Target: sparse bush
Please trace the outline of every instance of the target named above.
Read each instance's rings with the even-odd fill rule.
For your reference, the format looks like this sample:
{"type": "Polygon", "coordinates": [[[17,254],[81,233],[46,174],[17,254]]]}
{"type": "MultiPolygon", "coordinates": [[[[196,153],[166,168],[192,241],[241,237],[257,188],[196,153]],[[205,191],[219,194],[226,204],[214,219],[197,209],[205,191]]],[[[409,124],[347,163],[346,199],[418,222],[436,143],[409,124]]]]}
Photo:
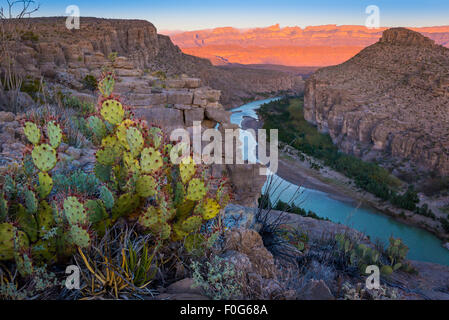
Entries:
{"type": "Polygon", "coordinates": [[[223,300],[238,299],[242,293],[241,274],[236,270],[234,266],[218,256],[214,256],[213,260],[204,264],[201,264],[196,261],[192,262],[191,266],[194,282],[196,287],[200,287],[205,293],[209,297],[214,300],[223,300]]]}
{"type": "Polygon", "coordinates": [[[87,89],[91,91],[95,91],[97,89],[98,85],[97,80],[94,76],[90,75],[86,75],[83,79],[82,83],[83,83],[85,89],[87,89]]]}

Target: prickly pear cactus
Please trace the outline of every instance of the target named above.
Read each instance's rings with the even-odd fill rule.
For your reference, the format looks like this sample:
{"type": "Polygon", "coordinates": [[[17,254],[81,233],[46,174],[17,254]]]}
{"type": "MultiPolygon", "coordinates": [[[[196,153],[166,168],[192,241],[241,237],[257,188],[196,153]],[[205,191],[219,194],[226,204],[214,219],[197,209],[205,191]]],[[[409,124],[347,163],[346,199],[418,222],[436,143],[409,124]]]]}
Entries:
{"type": "Polygon", "coordinates": [[[99,117],[95,116],[90,116],[87,121],[88,128],[92,131],[96,140],[97,141],[101,141],[107,134],[107,129],[104,123],[99,117]]]}
{"type": "Polygon", "coordinates": [[[17,220],[21,230],[22,230],[26,233],[28,237],[31,242],[35,242],[37,240],[38,234],[38,226],[35,218],[34,215],[28,212],[22,207],[24,206],[19,205],[16,214],[17,220]]]}
{"type": "Polygon", "coordinates": [[[59,125],[54,122],[55,121],[50,121],[47,125],[47,133],[51,147],[55,149],[57,149],[61,143],[62,141],[62,131],[59,125]]]}
{"type": "Polygon", "coordinates": [[[195,178],[189,182],[189,186],[188,186],[186,199],[193,201],[200,201],[206,194],[206,189],[203,182],[199,179],[195,178]]]}
{"type": "Polygon", "coordinates": [[[12,224],[8,223],[2,223],[0,226],[0,261],[6,261],[14,259],[14,255],[16,251],[21,250],[19,249],[27,248],[29,244],[26,236],[24,232],[17,230],[12,224]]]}
{"type": "Polygon", "coordinates": [[[88,220],[87,214],[83,204],[76,198],[76,197],[72,196],[71,197],[67,197],[64,201],[63,205],[64,211],[66,218],[70,225],[83,224],[87,224],[88,220]]]}
{"type": "Polygon", "coordinates": [[[89,234],[88,231],[82,228],[77,225],[72,225],[69,231],[69,241],[73,244],[78,246],[81,248],[85,248],[89,247],[91,239],[89,234]]]}
{"type": "Polygon", "coordinates": [[[148,174],[153,173],[160,169],[161,168],[163,164],[163,160],[160,152],[150,147],[151,148],[146,148],[142,150],[140,163],[142,171],[142,172],[148,174]]]}
{"type": "Polygon", "coordinates": [[[29,121],[25,123],[24,129],[24,133],[29,141],[33,144],[35,145],[39,143],[41,138],[41,132],[40,130],[35,123],[29,121]]]}
{"type": "Polygon", "coordinates": [[[116,100],[110,99],[103,102],[102,107],[100,112],[103,118],[111,124],[116,125],[120,124],[123,120],[125,112],[123,107],[121,103],[116,100]]]}
{"type": "Polygon", "coordinates": [[[115,80],[113,75],[107,75],[98,83],[98,87],[101,94],[106,98],[110,97],[113,92],[114,86],[115,84],[115,80]]]}
{"type": "Polygon", "coordinates": [[[126,149],[128,152],[130,148],[127,138],[127,130],[132,127],[136,125],[137,124],[133,121],[129,119],[125,119],[117,128],[115,133],[118,140],[122,147],[126,149]]]}
{"type": "Polygon", "coordinates": [[[192,216],[181,222],[181,226],[182,230],[188,233],[192,232],[196,230],[201,226],[202,222],[202,218],[199,216],[192,216]]]}
{"type": "Polygon", "coordinates": [[[55,221],[53,215],[53,210],[51,206],[44,200],[39,205],[39,207],[37,215],[37,219],[39,227],[40,237],[44,236],[47,232],[49,232],[55,223],[55,221]]]}
{"type": "Polygon", "coordinates": [[[114,201],[114,197],[111,191],[105,186],[101,186],[100,189],[100,199],[103,200],[104,204],[107,209],[112,209],[114,205],[115,199],[114,201]]]}
{"type": "Polygon", "coordinates": [[[101,149],[99,149],[96,153],[96,158],[99,163],[105,166],[110,166],[114,164],[119,154],[117,154],[115,149],[110,147],[105,147],[101,149]]]}
{"type": "Polygon", "coordinates": [[[179,166],[181,179],[184,184],[187,184],[190,180],[195,174],[196,170],[195,168],[195,164],[192,158],[191,157],[187,157],[182,160],[179,166]]]}
{"type": "Polygon", "coordinates": [[[33,214],[37,212],[38,206],[38,202],[35,194],[32,190],[26,189],[25,188],[24,193],[25,203],[27,211],[29,214],[33,214]]]}
{"type": "Polygon", "coordinates": [[[45,172],[40,172],[39,171],[38,176],[39,185],[37,189],[39,194],[40,199],[46,198],[51,192],[53,187],[53,181],[49,174],[45,172]]]}
{"type": "Polygon", "coordinates": [[[160,146],[162,141],[163,135],[162,130],[156,127],[151,127],[148,131],[149,135],[147,136],[150,138],[150,142],[153,146],[154,148],[158,149],[160,146]]]}
{"type": "Polygon", "coordinates": [[[142,175],[137,179],[136,184],[136,191],[139,196],[143,197],[147,197],[154,196],[156,193],[156,180],[151,176],[146,175],[142,175]]]}
{"type": "Polygon", "coordinates": [[[207,199],[204,204],[203,206],[203,210],[202,215],[205,220],[209,220],[215,218],[218,214],[220,211],[220,205],[213,199],[207,199]]]}
{"type": "Polygon", "coordinates": [[[46,144],[43,144],[35,146],[32,152],[32,156],[33,162],[38,169],[43,172],[47,172],[55,167],[57,160],[56,152],[50,145],[46,144]]]}
{"type": "Polygon", "coordinates": [[[8,213],[8,203],[6,199],[0,193],[0,223],[5,221],[6,218],[8,213]]]}
{"type": "Polygon", "coordinates": [[[120,217],[126,216],[130,214],[137,209],[140,203],[140,199],[137,195],[129,193],[126,193],[122,195],[115,201],[114,207],[112,209],[112,215],[113,219],[116,219],[120,217]]]}
{"type": "Polygon", "coordinates": [[[126,135],[126,139],[129,146],[129,148],[131,152],[134,157],[138,156],[142,150],[144,145],[144,141],[143,137],[141,133],[138,129],[134,127],[131,127],[127,130],[126,135]]]}

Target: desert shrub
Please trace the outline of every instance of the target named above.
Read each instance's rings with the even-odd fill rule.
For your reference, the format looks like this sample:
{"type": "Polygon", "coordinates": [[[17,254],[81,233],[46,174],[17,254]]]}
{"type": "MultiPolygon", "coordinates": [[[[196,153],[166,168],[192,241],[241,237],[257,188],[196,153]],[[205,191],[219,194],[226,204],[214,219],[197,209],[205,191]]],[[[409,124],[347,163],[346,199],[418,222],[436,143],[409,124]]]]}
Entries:
{"type": "Polygon", "coordinates": [[[151,74],[156,77],[157,77],[161,80],[166,80],[167,78],[167,76],[165,72],[163,71],[156,71],[151,74]]]}
{"type": "Polygon", "coordinates": [[[24,41],[28,41],[37,42],[39,39],[39,35],[36,34],[31,31],[26,31],[21,34],[21,40],[24,41]]]}
{"type": "Polygon", "coordinates": [[[83,84],[85,89],[87,89],[91,91],[95,91],[97,89],[98,85],[97,80],[94,76],[90,75],[87,75],[83,78],[82,83],[83,84]]]}
{"type": "Polygon", "coordinates": [[[201,288],[207,296],[214,300],[225,300],[236,299],[240,297],[242,293],[241,274],[236,270],[234,266],[218,256],[214,256],[213,261],[207,261],[203,265],[196,261],[192,262],[191,267],[193,273],[194,285],[201,288]]]}

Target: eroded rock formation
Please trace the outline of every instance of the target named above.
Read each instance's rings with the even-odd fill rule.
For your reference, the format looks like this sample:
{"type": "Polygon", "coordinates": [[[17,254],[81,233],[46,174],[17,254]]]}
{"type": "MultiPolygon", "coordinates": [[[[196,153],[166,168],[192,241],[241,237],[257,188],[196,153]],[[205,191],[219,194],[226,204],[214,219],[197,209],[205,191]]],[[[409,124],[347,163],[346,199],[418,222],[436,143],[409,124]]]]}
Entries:
{"type": "Polygon", "coordinates": [[[449,49],[436,44],[430,39],[416,32],[402,28],[395,28],[385,31],[379,42],[365,49],[348,61],[340,65],[321,69],[307,80],[305,92],[305,106],[304,111],[306,120],[318,126],[321,131],[329,133],[334,142],[345,152],[354,154],[361,157],[388,157],[409,160],[419,168],[427,170],[435,170],[444,175],[449,175],[449,49]]]}

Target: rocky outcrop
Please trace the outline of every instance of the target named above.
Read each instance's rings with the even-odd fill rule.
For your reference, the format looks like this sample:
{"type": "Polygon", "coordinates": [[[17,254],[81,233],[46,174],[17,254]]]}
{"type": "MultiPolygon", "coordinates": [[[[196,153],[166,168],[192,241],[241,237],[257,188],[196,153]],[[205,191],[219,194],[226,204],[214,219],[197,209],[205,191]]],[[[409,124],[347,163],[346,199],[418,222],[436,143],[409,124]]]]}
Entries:
{"type": "MultiPolygon", "coordinates": [[[[18,70],[29,77],[39,78],[44,75],[45,80],[60,83],[78,91],[83,89],[83,79],[87,76],[98,77],[101,73],[101,68],[108,60],[110,54],[116,52],[119,57],[114,63],[118,76],[135,77],[158,71],[171,76],[187,74],[201,79],[204,84],[223,92],[222,103],[227,107],[239,104],[242,98],[252,97],[257,93],[275,94],[280,91],[298,92],[303,86],[297,86],[297,77],[276,71],[264,72],[248,69],[245,74],[235,74],[230,70],[215,68],[209,61],[182,53],[180,49],[172,43],[169,37],[157,34],[156,28],[149,22],[141,20],[125,20],[86,18],[82,17],[80,30],[68,30],[65,26],[65,18],[37,18],[27,19],[27,23],[22,25],[22,32],[34,36],[23,38],[15,54],[18,70]]],[[[177,85],[176,80],[173,85],[177,85]]]]}
{"type": "Polygon", "coordinates": [[[306,82],[304,115],[307,120],[316,125],[321,131],[329,133],[332,139],[342,151],[362,157],[382,159],[409,159],[416,168],[426,170],[434,170],[444,175],[449,175],[449,137],[447,130],[449,99],[449,49],[437,45],[431,40],[414,31],[402,28],[395,28],[385,31],[379,42],[365,49],[349,61],[337,66],[320,69],[306,82]]]}

